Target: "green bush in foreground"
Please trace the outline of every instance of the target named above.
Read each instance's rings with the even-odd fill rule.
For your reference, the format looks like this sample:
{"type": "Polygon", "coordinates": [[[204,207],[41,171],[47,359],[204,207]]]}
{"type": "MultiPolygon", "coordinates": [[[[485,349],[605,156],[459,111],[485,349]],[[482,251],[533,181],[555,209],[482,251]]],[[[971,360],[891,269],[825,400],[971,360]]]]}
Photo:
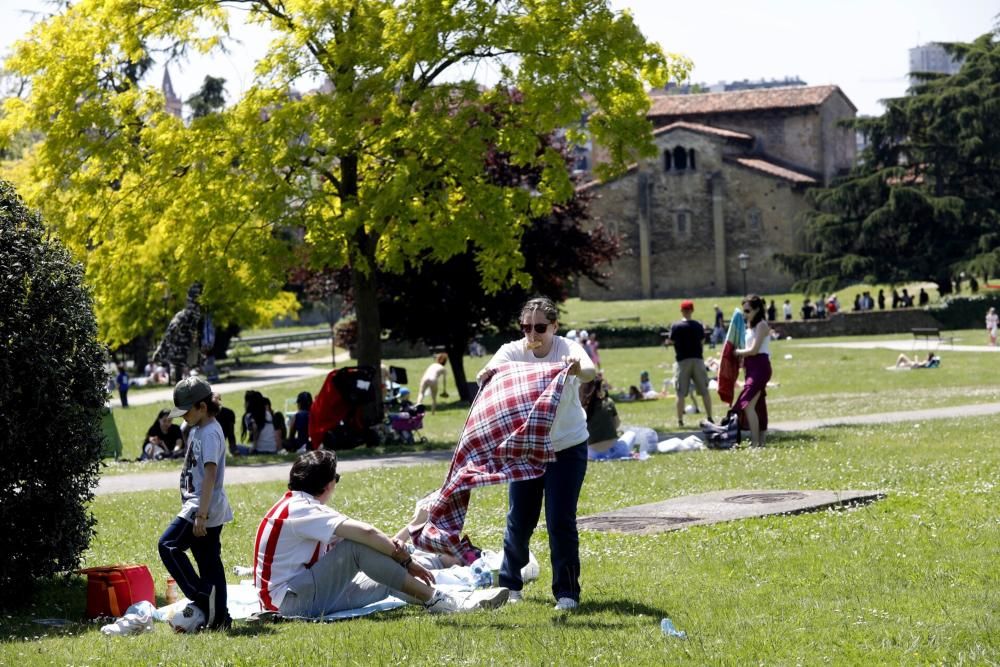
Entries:
{"type": "Polygon", "coordinates": [[[103,438],[100,428],[100,414],[105,402],[103,352],[96,339],[97,328],[89,294],[83,286],[82,270],[60,243],[48,237],[38,216],[28,211],[9,184],[0,180],[0,375],[0,492],[3,498],[0,517],[4,529],[0,534],[0,608],[26,603],[36,580],[75,568],[92,537],[94,521],[87,508],[97,481],[103,438]]]}

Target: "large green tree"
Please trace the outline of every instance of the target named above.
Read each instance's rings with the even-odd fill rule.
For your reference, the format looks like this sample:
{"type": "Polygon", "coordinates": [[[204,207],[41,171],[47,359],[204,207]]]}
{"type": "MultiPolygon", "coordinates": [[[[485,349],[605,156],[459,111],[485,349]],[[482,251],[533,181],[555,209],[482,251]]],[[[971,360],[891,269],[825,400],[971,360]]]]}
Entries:
{"type": "Polygon", "coordinates": [[[539,151],[539,136],[576,123],[585,110],[592,110],[589,130],[610,156],[601,173],[611,174],[652,150],[645,87],[683,74],[688,64],[644,39],[629,14],[612,12],[606,0],[243,0],[82,0],[39,26],[17,45],[6,66],[32,81],[28,96],[7,102],[0,135],[9,136],[27,127],[42,130],[45,138],[12,175],[33,205],[43,208],[78,255],[86,256],[104,336],[113,343],[131,338],[134,321],[159,304],[164,290],[143,268],[167,256],[166,288],[177,293],[196,277],[206,284],[202,302],[212,312],[223,310],[233,292],[253,294],[258,316],[290,308],[280,289],[292,255],[273,229],[302,228],[311,255],[319,265],[351,267],[359,329],[359,361],[372,365],[380,362],[376,270],[401,272],[408,262],[451,257],[473,245],[482,282],[492,289],[527,281],[519,239],[530,219],[573,193],[565,167],[557,151],[539,151]],[[245,11],[248,22],[268,27],[275,35],[248,91],[227,110],[184,123],[165,115],[160,93],[135,85],[122,73],[151,54],[150,44],[168,44],[171,55],[224,46],[232,6],[245,11]],[[490,183],[482,168],[484,154],[494,145],[510,155],[513,163],[540,167],[542,178],[533,190],[490,183]],[[500,128],[480,117],[486,105],[506,105],[515,122],[500,128]],[[292,95],[289,88],[311,75],[322,75],[329,84],[310,95],[292,95]],[[497,86],[485,90],[469,77],[476,68],[494,73],[497,86]],[[524,95],[515,106],[506,91],[515,89],[524,95]]]}
{"type": "Polygon", "coordinates": [[[914,280],[935,280],[943,293],[951,290],[951,279],[963,270],[985,276],[1000,273],[1000,103],[1000,44],[995,33],[987,33],[971,43],[945,44],[948,51],[964,60],[960,71],[952,76],[918,73],[919,81],[905,97],[886,100],[886,112],[880,117],[859,119],[853,124],[869,141],[855,170],[831,187],[810,192],[814,210],[807,215],[806,230],[809,252],[779,258],[800,280],[798,287],[820,294],[855,281],[895,283],[914,280]]]}

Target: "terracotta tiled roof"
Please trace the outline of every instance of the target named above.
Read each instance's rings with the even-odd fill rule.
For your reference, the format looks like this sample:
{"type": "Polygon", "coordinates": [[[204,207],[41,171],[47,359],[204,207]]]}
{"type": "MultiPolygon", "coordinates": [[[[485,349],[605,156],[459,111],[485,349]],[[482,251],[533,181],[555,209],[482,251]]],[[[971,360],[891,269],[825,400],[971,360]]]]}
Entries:
{"type": "Polygon", "coordinates": [[[760,158],[742,157],[727,158],[726,161],[737,164],[746,168],[750,169],[786,180],[794,183],[811,185],[819,183],[816,179],[809,175],[786,168],[760,158]]]}
{"type": "Polygon", "coordinates": [[[678,95],[670,95],[652,98],[648,117],[677,116],[776,109],[806,108],[820,105],[831,95],[840,89],[834,85],[822,86],[798,86],[717,93],[678,95]]]}
{"type": "Polygon", "coordinates": [[[753,136],[746,133],[728,130],[721,128],[703,124],[682,121],[678,121],[657,129],[652,133],[655,137],[673,130],[679,129],[731,139],[749,142],[753,142],[753,136]]]}
{"type": "MultiPolygon", "coordinates": [[[[606,184],[613,181],[602,181],[598,179],[595,179],[579,185],[574,190],[579,193],[588,191],[592,189],[606,184]]],[[[624,173],[631,173],[638,170],[640,164],[636,163],[633,163],[628,165],[624,173]]]]}

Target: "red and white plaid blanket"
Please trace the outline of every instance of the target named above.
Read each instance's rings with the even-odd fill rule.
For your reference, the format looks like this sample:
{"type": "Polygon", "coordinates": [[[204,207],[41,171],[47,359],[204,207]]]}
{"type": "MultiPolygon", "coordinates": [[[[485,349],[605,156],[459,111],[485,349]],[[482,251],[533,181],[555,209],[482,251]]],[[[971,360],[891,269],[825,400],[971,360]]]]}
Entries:
{"type": "Polygon", "coordinates": [[[468,545],[461,536],[472,488],[536,478],[544,474],[547,463],[555,460],[550,433],[569,367],[561,363],[504,363],[491,370],[472,406],[448,474],[441,489],[422,500],[418,507],[427,511],[427,523],[409,525],[415,546],[427,551],[462,556],[468,545]]]}

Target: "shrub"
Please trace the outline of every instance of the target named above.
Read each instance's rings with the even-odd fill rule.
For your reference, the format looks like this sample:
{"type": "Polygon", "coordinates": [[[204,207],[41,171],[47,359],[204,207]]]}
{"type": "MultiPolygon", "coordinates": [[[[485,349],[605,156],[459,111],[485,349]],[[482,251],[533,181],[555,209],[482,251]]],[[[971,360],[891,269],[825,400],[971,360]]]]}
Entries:
{"type": "Polygon", "coordinates": [[[99,417],[106,400],[104,353],[96,338],[97,328],[90,295],[83,285],[83,270],[60,243],[47,235],[38,216],[28,211],[10,184],[0,180],[0,401],[0,519],[4,528],[0,533],[0,607],[12,607],[29,601],[34,581],[76,568],[92,537],[95,522],[88,509],[98,477],[103,440],[99,417]]]}
{"type": "Polygon", "coordinates": [[[960,329],[985,328],[985,317],[989,307],[994,307],[1000,310],[1000,294],[990,291],[973,296],[953,295],[945,298],[940,305],[932,306],[928,311],[941,322],[943,328],[954,330],[960,329]]]}

